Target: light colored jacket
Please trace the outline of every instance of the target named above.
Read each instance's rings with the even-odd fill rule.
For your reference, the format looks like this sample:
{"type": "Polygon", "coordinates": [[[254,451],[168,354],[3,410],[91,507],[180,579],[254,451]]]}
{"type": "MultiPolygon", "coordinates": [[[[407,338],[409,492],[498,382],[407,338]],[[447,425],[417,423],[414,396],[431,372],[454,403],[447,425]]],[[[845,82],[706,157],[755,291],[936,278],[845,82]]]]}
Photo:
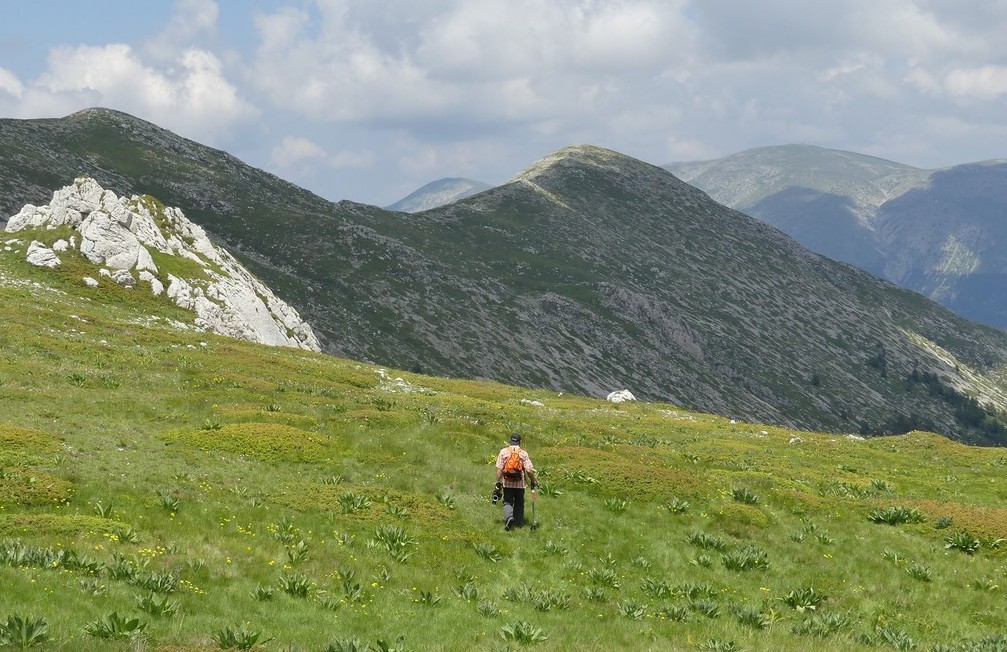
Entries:
{"type": "Polygon", "coordinates": [[[507,446],[501,449],[498,455],[496,465],[498,476],[504,488],[525,488],[525,477],[530,471],[532,479],[534,479],[534,468],[528,452],[519,446],[515,445],[513,446],[507,446]],[[519,456],[522,462],[523,470],[522,477],[518,479],[512,479],[500,476],[505,463],[510,456],[512,447],[519,450],[519,456]]]}

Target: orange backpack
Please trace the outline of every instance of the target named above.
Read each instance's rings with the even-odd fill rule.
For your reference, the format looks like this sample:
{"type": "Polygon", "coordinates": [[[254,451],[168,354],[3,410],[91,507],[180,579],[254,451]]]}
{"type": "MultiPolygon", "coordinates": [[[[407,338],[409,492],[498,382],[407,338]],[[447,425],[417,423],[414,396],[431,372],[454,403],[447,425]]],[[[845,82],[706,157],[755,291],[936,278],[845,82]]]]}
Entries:
{"type": "Polygon", "coordinates": [[[523,463],[520,456],[521,450],[520,446],[510,446],[510,455],[504,463],[502,471],[504,477],[513,480],[518,480],[522,478],[523,472],[523,463]]]}

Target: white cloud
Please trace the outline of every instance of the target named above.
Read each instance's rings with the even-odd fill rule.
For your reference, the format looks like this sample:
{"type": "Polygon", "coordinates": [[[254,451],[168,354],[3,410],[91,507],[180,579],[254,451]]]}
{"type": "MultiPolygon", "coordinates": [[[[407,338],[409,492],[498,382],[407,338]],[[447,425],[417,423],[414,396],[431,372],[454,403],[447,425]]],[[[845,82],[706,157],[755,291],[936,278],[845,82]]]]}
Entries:
{"type": "Polygon", "coordinates": [[[207,33],[215,30],[220,8],[214,0],[177,0],[176,5],[176,12],[168,26],[168,32],[177,38],[188,39],[200,33],[207,33]]]}
{"type": "Polygon", "coordinates": [[[21,96],[24,90],[24,86],[18,77],[13,73],[1,67],[0,68],[0,91],[4,92],[16,98],[21,96]]]}
{"type": "Polygon", "coordinates": [[[466,78],[503,79],[548,71],[553,72],[602,74],[635,71],[645,68],[659,69],[688,49],[692,37],[690,23],[680,13],[684,3],[679,1],[625,0],[619,2],[514,0],[487,0],[478,3],[458,2],[448,11],[427,22],[416,57],[436,74],[466,78]]]}
{"type": "Polygon", "coordinates": [[[402,125],[429,120],[446,126],[551,120],[591,113],[607,99],[597,91],[603,88],[618,96],[625,88],[624,76],[640,75],[653,79],[688,50],[690,22],[681,16],[682,1],[622,0],[615,2],[584,0],[544,2],[537,0],[488,0],[478,3],[453,1],[412,6],[410,19],[418,32],[395,39],[377,29],[380,22],[367,22],[369,4],[358,0],[318,2],[318,15],[288,7],[256,18],[261,41],[252,73],[255,83],[277,104],[318,120],[402,125]]]}
{"type": "Polygon", "coordinates": [[[310,161],[321,163],[330,168],[341,169],[368,169],[375,163],[375,155],[373,151],[366,149],[346,149],[338,151],[330,155],[325,148],[308,138],[297,136],[289,136],[282,139],[280,143],[271,152],[271,162],[279,168],[290,168],[298,164],[310,161]]]}
{"type": "Polygon", "coordinates": [[[716,150],[709,145],[703,142],[695,140],[682,140],[672,137],[665,138],[665,145],[666,151],[664,160],[655,162],[659,164],[669,162],[708,160],[721,156],[725,153],[716,150]]]}
{"type": "MultiPolygon", "coordinates": [[[[442,145],[429,145],[408,140],[397,143],[396,148],[402,152],[398,158],[398,167],[409,175],[421,179],[426,183],[436,176],[476,176],[479,169],[485,170],[488,164],[507,158],[512,154],[508,145],[491,138],[463,141],[442,145]]],[[[507,170],[507,174],[517,173],[517,169],[507,170]]],[[[530,163],[528,159],[522,165],[530,163]]],[[[495,173],[490,180],[496,178],[495,173]]]]}
{"type": "Polygon", "coordinates": [[[724,60],[768,58],[781,54],[800,56],[809,64],[817,65],[824,61],[840,58],[852,52],[868,50],[884,57],[923,57],[936,56],[968,46],[968,40],[959,34],[955,14],[963,12],[951,6],[939,6],[941,13],[918,0],[889,0],[883,3],[872,0],[846,0],[842,2],[819,2],[810,10],[806,0],[764,0],[756,3],[731,0],[704,0],[691,3],[703,30],[705,46],[724,60]]]}
{"type": "Polygon", "coordinates": [[[429,115],[444,108],[449,90],[429,80],[424,71],[400,54],[382,51],[368,34],[347,22],[343,13],[332,11],[316,26],[305,12],[286,8],[275,13],[256,16],[256,24],[262,40],[252,68],[253,82],[270,97],[275,104],[321,121],[380,121],[405,116],[429,115]]]}
{"type": "Polygon", "coordinates": [[[868,69],[869,61],[872,58],[862,53],[861,55],[845,61],[841,62],[837,65],[830,67],[818,74],[818,80],[825,82],[832,81],[840,77],[854,74],[868,69]]]}
{"type": "Polygon", "coordinates": [[[165,26],[161,33],[143,43],[144,52],[155,58],[164,61],[177,57],[181,51],[189,48],[193,40],[202,35],[212,35],[216,30],[216,26],[219,15],[219,8],[215,0],[176,0],[172,17],[165,26]]]}
{"type": "Polygon", "coordinates": [[[987,65],[978,68],[956,69],[951,71],[947,76],[945,85],[948,92],[955,98],[985,100],[993,100],[1007,93],[1007,66],[987,65]]]}
{"type": "Polygon", "coordinates": [[[129,112],[191,137],[213,143],[224,132],[254,115],[256,110],[239,95],[237,88],[226,79],[221,62],[211,52],[195,49],[185,50],[169,69],[159,70],[145,64],[131,47],[125,43],[101,46],[60,47],[50,51],[48,71],[37,80],[37,89],[52,95],[55,104],[60,104],[59,98],[71,98],[81,105],[77,108],[93,105],[108,106],[129,112]]]}
{"type": "Polygon", "coordinates": [[[326,150],[315,142],[302,137],[288,137],[282,139],[281,143],[273,149],[271,159],[274,164],[281,167],[288,167],[302,160],[314,158],[325,158],[327,154],[326,150]]]}

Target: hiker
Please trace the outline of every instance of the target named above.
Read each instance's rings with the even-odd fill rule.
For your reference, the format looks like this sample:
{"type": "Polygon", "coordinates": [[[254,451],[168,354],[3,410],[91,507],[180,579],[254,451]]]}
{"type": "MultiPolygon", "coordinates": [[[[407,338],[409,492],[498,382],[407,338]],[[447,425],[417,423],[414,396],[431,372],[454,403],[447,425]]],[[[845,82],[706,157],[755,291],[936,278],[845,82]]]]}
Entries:
{"type": "Polygon", "coordinates": [[[503,448],[499,452],[496,464],[496,492],[502,490],[505,530],[510,530],[514,527],[521,527],[524,523],[524,503],[525,477],[527,476],[533,493],[532,500],[537,489],[537,483],[532,462],[527,452],[521,448],[521,434],[513,433],[510,439],[510,445],[503,448]]]}

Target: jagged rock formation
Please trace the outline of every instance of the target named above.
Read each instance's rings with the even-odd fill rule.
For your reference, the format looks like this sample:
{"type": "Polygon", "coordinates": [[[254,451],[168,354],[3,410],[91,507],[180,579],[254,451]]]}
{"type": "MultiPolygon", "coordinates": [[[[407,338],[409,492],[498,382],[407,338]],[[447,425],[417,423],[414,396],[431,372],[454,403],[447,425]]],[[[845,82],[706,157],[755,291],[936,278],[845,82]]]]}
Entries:
{"type": "MultiPolygon", "coordinates": [[[[47,232],[71,230],[73,235],[58,238],[50,247],[33,237],[26,250],[26,260],[33,265],[53,268],[63,264],[57,252],[76,251],[97,267],[97,275],[124,287],[146,286],[155,296],[164,293],[177,305],[196,313],[196,327],[224,335],[267,344],[297,347],[317,351],[320,347],[312,330],[289,305],[279,299],[229,254],[213,245],[202,228],[188,220],[180,209],[163,206],[150,196],[121,198],[88,177],[80,177],[72,184],[54,192],[50,203],[42,206],[26,205],[8,220],[5,230],[9,233],[43,234],[47,232]],[[189,262],[190,276],[160,271],[157,257],[177,257],[189,262]]],[[[102,282],[88,275],[80,281],[93,288],[102,282]]]]}

